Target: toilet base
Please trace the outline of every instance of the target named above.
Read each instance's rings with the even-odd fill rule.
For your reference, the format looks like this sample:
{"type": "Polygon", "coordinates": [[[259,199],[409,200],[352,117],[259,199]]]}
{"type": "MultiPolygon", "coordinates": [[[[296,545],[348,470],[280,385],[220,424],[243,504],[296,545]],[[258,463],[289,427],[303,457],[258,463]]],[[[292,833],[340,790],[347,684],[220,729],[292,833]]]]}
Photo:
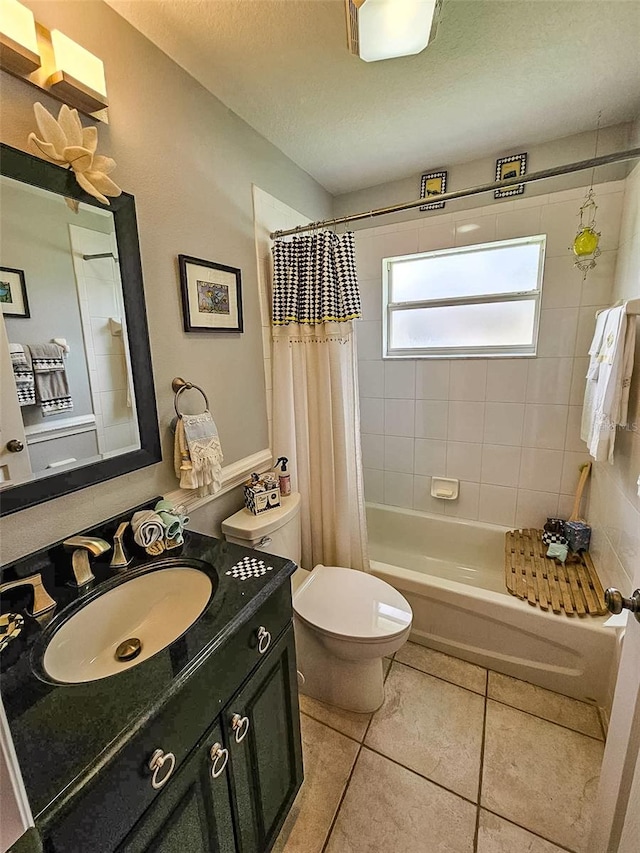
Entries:
{"type": "Polygon", "coordinates": [[[382,657],[377,657],[360,660],[348,660],[338,657],[325,647],[312,630],[299,620],[294,617],[297,663],[297,668],[304,678],[304,683],[299,686],[300,692],[313,698],[349,711],[360,713],[370,713],[380,708],[384,701],[384,677],[382,657]]]}

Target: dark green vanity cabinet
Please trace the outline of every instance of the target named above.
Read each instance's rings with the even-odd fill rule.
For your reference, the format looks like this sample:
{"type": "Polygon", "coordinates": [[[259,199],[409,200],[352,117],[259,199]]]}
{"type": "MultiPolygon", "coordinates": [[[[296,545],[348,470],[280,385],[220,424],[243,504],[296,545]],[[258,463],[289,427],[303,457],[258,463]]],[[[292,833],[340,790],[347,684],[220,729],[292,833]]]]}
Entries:
{"type": "MultiPolygon", "coordinates": [[[[202,853],[265,853],[270,850],[303,780],[295,654],[289,590],[284,588],[270,598],[217,655],[213,654],[178,694],[101,777],[62,820],[56,822],[45,838],[46,853],[202,853]],[[166,783],[154,791],[148,762],[156,747],[175,754],[176,764],[166,783]],[[268,625],[273,638],[262,655],[256,642],[260,625],[268,625]],[[185,748],[190,732],[202,730],[203,713],[207,711],[209,723],[191,743],[191,749],[185,748]]],[[[169,759],[158,772],[156,781],[161,782],[171,763],[169,759]]]]}

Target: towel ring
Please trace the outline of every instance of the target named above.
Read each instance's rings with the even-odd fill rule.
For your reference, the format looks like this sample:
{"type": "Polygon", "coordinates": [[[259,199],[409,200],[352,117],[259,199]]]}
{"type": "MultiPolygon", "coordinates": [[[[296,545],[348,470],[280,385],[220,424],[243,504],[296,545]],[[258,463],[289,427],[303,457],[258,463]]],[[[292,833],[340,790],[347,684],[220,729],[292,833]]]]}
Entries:
{"type": "Polygon", "coordinates": [[[182,418],[182,413],[179,409],[178,402],[180,395],[186,390],[194,389],[200,392],[205,402],[205,411],[209,411],[209,404],[207,396],[203,389],[199,386],[190,382],[186,381],[180,377],[175,377],[172,381],[172,388],[175,393],[174,404],[175,413],[178,418],[182,418]]]}

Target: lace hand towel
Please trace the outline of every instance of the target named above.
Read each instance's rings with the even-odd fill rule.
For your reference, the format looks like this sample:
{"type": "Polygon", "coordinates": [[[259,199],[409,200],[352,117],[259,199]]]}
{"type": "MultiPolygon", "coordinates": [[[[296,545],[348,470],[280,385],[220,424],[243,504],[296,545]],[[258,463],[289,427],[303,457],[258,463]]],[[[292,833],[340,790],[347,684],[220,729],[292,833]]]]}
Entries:
{"type": "Polygon", "coordinates": [[[176,426],[174,453],[174,464],[176,475],[180,481],[180,487],[186,489],[198,489],[201,496],[217,492],[221,486],[221,472],[223,456],[216,425],[210,412],[206,411],[198,415],[182,415],[178,420],[176,426]]]}

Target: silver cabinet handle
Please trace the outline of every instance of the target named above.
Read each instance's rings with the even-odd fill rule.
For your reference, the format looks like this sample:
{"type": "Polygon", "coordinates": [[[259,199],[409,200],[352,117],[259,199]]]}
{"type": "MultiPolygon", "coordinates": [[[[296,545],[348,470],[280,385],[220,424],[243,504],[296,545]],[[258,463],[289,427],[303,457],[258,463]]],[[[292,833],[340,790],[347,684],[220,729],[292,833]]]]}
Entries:
{"type": "Polygon", "coordinates": [[[175,755],[171,752],[165,753],[160,749],[156,749],[153,754],[149,762],[149,769],[153,771],[151,783],[153,788],[157,790],[163,787],[172,775],[176,765],[175,755]],[[163,777],[159,779],[159,773],[167,762],[169,765],[168,769],[163,777]]]}
{"type": "Polygon", "coordinates": [[[228,762],[229,754],[227,749],[222,747],[220,743],[216,742],[211,748],[210,753],[210,757],[212,762],[211,775],[214,779],[219,777],[224,771],[228,762]]]}
{"type": "Polygon", "coordinates": [[[257,633],[258,645],[258,650],[261,655],[265,653],[269,647],[271,642],[271,634],[264,626],[260,626],[257,633]]]}
{"type": "Polygon", "coordinates": [[[249,729],[250,723],[248,717],[235,713],[231,720],[231,727],[235,737],[236,742],[239,743],[244,739],[249,729]]]}

